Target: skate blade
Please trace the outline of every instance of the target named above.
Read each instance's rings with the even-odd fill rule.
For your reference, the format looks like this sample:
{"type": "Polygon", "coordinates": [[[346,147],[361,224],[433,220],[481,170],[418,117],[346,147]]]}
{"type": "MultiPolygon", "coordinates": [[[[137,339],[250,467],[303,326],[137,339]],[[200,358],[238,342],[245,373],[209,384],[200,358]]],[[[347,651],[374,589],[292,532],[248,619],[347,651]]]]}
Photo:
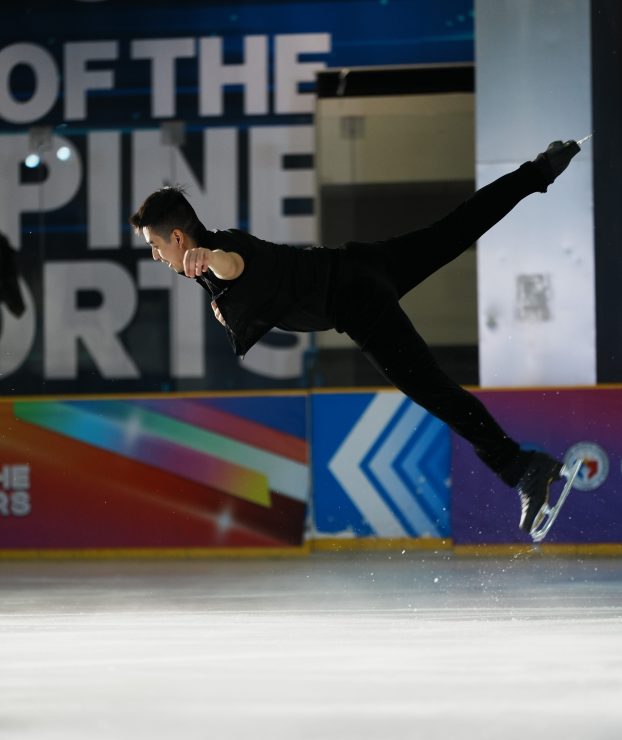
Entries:
{"type": "Polygon", "coordinates": [[[583,464],[583,460],[579,459],[570,466],[564,465],[561,470],[561,475],[566,478],[566,482],[556,504],[552,507],[547,504],[544,505],[534,520],[530,533],[533,541],[538,543],[545,539],[571,490],[577,475],[583,464]]]}

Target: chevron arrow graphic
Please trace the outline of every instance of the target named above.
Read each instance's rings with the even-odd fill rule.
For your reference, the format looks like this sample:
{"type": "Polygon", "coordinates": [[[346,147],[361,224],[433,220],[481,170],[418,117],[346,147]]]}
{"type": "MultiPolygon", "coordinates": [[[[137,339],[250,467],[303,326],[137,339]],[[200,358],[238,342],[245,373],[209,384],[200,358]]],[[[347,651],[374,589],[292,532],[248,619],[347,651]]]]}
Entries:
{"type": "Polygon", "coordinates": [[[425,509],[430,512],[439,536],[448,536],[450,531],[450,435],[445,423],[428,414],[423,423],[418,426],[400,459],[396,461],[396,465],[417,499],[425,502],[425,509]]]}
{"type": "Polygon", "coordinates": [[[363,412],[328,463],[328,468],[377,535],[393,537],[406,536],[444,536],[449,532],[448,492],[444,490],[444,481],[429,481],[420,465],[430,450],[435,451],[445,426],[399,393],[377,393],[363,412]],[[425,495],[425,506],[418,498],[425,495]]]}
{"type": "Polygon", "coordinates": [[[379,393],[372,400],[328,463],[328,468],[374,531],[388,537],[402,537],[408,534],[399,519],[379,495],[377,490],[361,467],[363,461],[378,438],[378,431],[385,428],[404,400],[400,394],[386,393],[379,393]]]}
{"type": "MultiPolygon", "coordinates": [[[[383,492],[385,498],[389,499],[402,517],[408,524],[409,534],[414,535],[441,536],[437,522],[429,516],[425,509],[418,503],[416,493],[419,486],[411,486],[400,474],[397,464],[406,447],[422,425],[428,414],[425,410],[406,399],[396,415],[403,412],[395,422],[378,449],[368,463],[369,470],[374,475],[377,487],[383,492]]],[[[420,455],[426,453],[427,445],[424,440],[422,444],[415,444],[414,449],[409,449],[408,459],[412,458],[414,450],[420,455]]],[[[426,502],[432,505],[432,510],[442,509],[444,502],[435,507],[436,492],[429,485],[426,493],[431,494],[431,501],[426,502]]]]}

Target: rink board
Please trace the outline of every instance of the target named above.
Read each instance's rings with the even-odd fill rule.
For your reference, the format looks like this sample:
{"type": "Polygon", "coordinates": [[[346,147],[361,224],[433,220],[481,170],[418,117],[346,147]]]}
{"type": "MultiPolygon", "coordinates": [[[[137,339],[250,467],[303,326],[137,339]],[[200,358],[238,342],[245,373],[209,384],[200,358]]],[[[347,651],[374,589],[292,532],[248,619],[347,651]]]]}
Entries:
{"type": "Polygon", "coordinates": [[[311,437],[313,492],[313,535],[315,539],[330,538],[340,541],[354,539],[390,539],[399,542],[404,538],[443,540],[451,536],[449,475],[451,445],[448,427],[396,391],[385,390],[374,392],[314,392],[311,397],[312,432],[311,437]]]}
{"type": "Polygon", "coordinates": [[[302,546],[309,485],[306,433],[306,395],[285,396],[117,398],[27,400],[0,402],[0,549],[77,550],[200,548],[285,548],[302,546]]]}
{"type": "MultiPolygon", "coordinates": [[[[308,550],[311,541],[320,548],[372,547],[386,543],[400,549],[417,546],[519,546],[530,540],[517,530],[518,496],[494,477],[465,443],[429,414],[393,390],[266,394],[24,399],[0,402],[0,549],[1,553],[99,553],[103,555],[258,554],[308,550]]],[[[587,459],[577,483],[546,543],[555,546],[622,543],[622,388],[475,391],[509,433],[527,447],[547,450],[562,458],[574,449],[587,459]]]]}
{"type": "MultiPolygon", "coordinates": [[[[483,391],[475,392],[507,432],[526,448],[545,450],[560,459],[571,460],[580,455],[585,461],[575,485],[546,540],[550,544],[622,543],[622,389],[618,387],[602,388],[483,391]]],[[[456,545],[517,543],[529,541],[529,537],[518,530],[517,525],[520,514],[518,496],[495,477],[477,458],[468,444],[454,434],[452,456],[452,536],[456,545]]],[[[554,489],[553,502],[559,489],[554,489]]]]}

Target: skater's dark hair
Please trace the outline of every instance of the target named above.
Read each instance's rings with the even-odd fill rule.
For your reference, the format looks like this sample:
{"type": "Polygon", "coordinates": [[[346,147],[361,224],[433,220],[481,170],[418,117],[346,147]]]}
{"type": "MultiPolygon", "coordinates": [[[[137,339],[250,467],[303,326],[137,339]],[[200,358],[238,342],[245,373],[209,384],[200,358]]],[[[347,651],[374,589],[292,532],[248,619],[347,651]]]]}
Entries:
{"type": "Polygon", "coordinates": [[[176,229],[180,229],[198,243],[202,242],[202,236],[205,231],[205,227],[198,218],[194,210],[186,198],[183,188],[179,186],[167,186],[156,191],[149,195],[138,209],[129,219],[129,223],[133,226],[136,233],[140,232],[143,227],[148,227],[162,237],[168,240],[172,231],[176,229]]]}

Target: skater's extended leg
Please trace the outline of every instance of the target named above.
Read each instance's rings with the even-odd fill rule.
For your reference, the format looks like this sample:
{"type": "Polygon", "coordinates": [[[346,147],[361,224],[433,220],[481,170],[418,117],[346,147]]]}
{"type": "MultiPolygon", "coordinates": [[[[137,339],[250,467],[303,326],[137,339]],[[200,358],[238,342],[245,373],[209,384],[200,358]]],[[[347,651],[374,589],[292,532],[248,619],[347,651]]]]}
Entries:
{"type": "Polygon", "coordinates": [[[452,212],[426,229],[398,236],[379,245],[388,274],[395,285],[399,296],[403,296],[425,279],[458,256],[505,216],[527,195],[540,191],[544,186],[543,178],[533,163],[526,163],[515,171],[505,175],[479,190],[452,212]]]}
{"type": "Polygon", "coordinates": [[[572,157],[580,150],[575,141],[563,142],[553,142],[544,153],[538,155],[535,161],[525,163],[515,171],[499,178],[495,181],[477,191],[473,196],[447,216],[433,226],[438,240],[444,242],[454,242],[459,250],[463,250],[474,242],[505,216],[526,196],[535,192],[546,192],[547,188],[568,165],[572,157]]]}
{"type": "Polygon", "coordinates": [[[396,288],[400,298],[434,272],[461,254],[472,244],[510,212],[523,199],[534,192],[545,192],[548,186],[566,166],[579,149],[575,142],[554,142],[545,153],[538,156],[534,162],[527,162],[516,170],[501,177],[479,190],[470,198],[449,214],[428,228],[404,234],[373,245],[375,258],[382,260],[386,271],[396,288]]]}
{"type": "Polygon", "coordinates": [[[473,444],[476,452],[483,462],[511,486],[515,487],[525,470],[529,454],[520,451],[519,445],[506,434],[479,400],[446,375],[437,364],[427,346],[400,307],[396,304],[386,311],[361,349],[368,358],[391,383],[418,404],[446,423],[457,433],[473,444]]]}
{"type": "Polygon", "coordinates": [[[510,438],[479,400],[456,383],[441,370],[424,342],[398,304],[385,311],[361,349],[374,366],[396,387],[418,404],[443,421],[454,431],[471,443],[480,459],[508,485],[517,488],[521,503],[520,528],[527,532],[531,531],[534,521],[548,501],[550,485],[560,477],[561,464],[545,453],[521,450],[517,442],[510,438]]]}

